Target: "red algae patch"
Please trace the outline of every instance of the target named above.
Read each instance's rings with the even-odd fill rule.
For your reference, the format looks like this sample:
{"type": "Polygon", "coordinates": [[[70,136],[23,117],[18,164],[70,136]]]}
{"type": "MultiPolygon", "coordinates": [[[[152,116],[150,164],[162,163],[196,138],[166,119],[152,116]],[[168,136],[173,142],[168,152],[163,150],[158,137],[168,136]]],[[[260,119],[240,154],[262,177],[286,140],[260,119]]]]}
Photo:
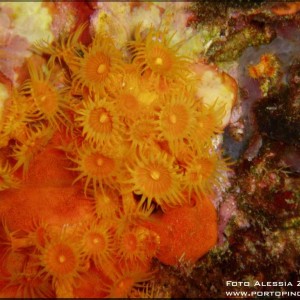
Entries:
{"type": "Polygon", "coordinates": [[[165,213],[154,217],[147,225],[147,227],[157,233],[160,238],[160,248],[157,257],[162,263],[169,265],[177,265],[179,261],[185,262],[183,261],[194,263],[203,255],[209,251],[216,243],[217,239],[217,216],[216,211],[210,199],[208,198],[204,198],[194,206],[190,206],[186,205],[181,207],[172,208],[165,213]]]}
{"type": "Polygon", "coordinates": [[[42,152],[33,161],[27,177],[22,184],[22,188],[18,190],[8,190],[1,192],[0,211],[1,215],[6,221],[11,230],[16,230],[25,229],[32,224],[32,220],[38,216],[40,219],[49,224],[63,225],[67,223],[74,223],[79,222],[90,217],[92,210],[92,203],[84,197],[83,193],[80,187],[71,185],[74,178],[74,174],[63,167],[66,166],[66,160],[62,158],[62,154],[58,151],[54,149],[46,149],[42,152]]]}

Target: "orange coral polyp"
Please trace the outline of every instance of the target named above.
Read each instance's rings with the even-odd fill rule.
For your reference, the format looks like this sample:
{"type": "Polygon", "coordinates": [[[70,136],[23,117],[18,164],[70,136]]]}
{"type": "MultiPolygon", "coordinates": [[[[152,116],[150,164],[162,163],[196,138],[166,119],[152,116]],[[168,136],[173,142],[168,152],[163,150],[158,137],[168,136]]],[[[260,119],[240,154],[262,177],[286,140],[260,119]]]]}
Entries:
{"type": "Polygon", "coordinates": [[[13,170],[17,170],[19,167],[23,167],[23,174],[26,174],[28,171],[30,161],[40,152],[42,151],[52,137],[53,131],[48,127],[41,125],[40,127],[36,126],[28,133],[27,139],[24,143],[16,144],[13,150],[12,158],[16,159],[16,163],[13,170]]]}
{"type": "Polygon", "coordinates": [[[132,94],[128,93],[124,93],[118,96],[118,107],[120,107],[122,111],[125,116],[130,114],[133,113],[135,114],[139,109],[139,102],[136,97],[132,94]]]}
{"type": "Polygon", "coordinates": [[[142,288],[145,286],[145,282],[151,279],[153,273],[148,272],[144,272],[138,269],[138,268],[130,270],[128,267],[124,270],[120,271],[116,269],[110,274],[110,278],[112,282],[106,289],[108,294],[107,298],[123,298],[128,297],[133,288],[142,288]]]}
{"type": "Polygon", "coordinates": [[[4,111],[3,118],[3,124],[0,130],[1,140],[5,136],[17,139],[18,140],[22,139],[27,132],[27,128],[26,124],[35,121],[34,116],[31,114],[28,100],[25,96],[18,95],[17,91],[14,91],[12,98],[9,100],[10,104],[4,111]]]}
{"type": "Polygon", "coordinates": [[[172,70],[176,58],[173,52],[169,49],[165,48],[161,45],[157,43],[151,47],[147,51],[147,63],[152,71],[156,73],[158,73],[162,75],[166,74],[172,70]]]}
{"type": "Polygon", "coordinates": [[[113,157],[106,153],[103,149],[99,150],[95,148],[85,145],[82,150],[78,150],[78,158],[72,159],[78,166],[70,169],[80,172],[78,176],[74,181],[74,183],[82,178],[86,178],[86,180],[84,188],[85,194],[90,183],[92,180],[92,185],[94,190],[96,192],[98,184],[102,190],[104,185],[107,185],[113,188],[115,184],[115,177],[117,174],[119,168],[119,164],[117,159],[113,157]]]}
{"type": "Polygon", "coordinates": [[[32,63],[28,63],[29,72],[31,79],[24,84],[21,88],[21,93],[27,96],[33,100],[34,106],[30,108],[33,115],[33,117],[37,117],[48,120],[50,124],[54,127],[59,128],[58,123],[64,123],[68,119],[64,111],[67,108],[65,94],[67,89],[65,87],[60,89],[52,83],[53,79],[51,78],[53,70],[48,71],[48,74],[45,75],[42,70],[36,68],[32,63]]]}
{"type": "Polygon", "coordinates": [[[40,54],[46,54],[50,56],[49,61],[49,65],[53,65],[57,61],[62,65],[63,59],[71,69],[74,65],[74,60],[75,54],[77,49],[83,47],[79,40],[83,32],[87,26],[87,23],[84,23],[78,27],[75,32],[69,35],[63,34],[59,37],[57,41],[55,41],[51,44],[44,40],[41,41],[34,44],[34,51],[40,54]]]}
{"type": "Polygon", "coordinates": [[[98,52],[91,56],[90,56],[85,65],[83,71],[88,79],[93,82],[96,83],[101,84],[107,77],[110,71],[111,66],[110,59],[109,57],[102,52],[98,52]]]}
{"type": "Polygon", "coordinates": [[[108,176],[111,176],[111,174],[115,169],[115,162],[114,160],[99,153],[92,153],[92,154],[86,157],[84,163],[84,167],[90,174],[92,176],[99,178],[99,180],[108,176]]]}
{"type": "Polygon", "coordinates": [[[71,238],[71,232],[67,232],[67,230],[64,230],[60,233],[58,232],[52,235],[47,241],[44,247],[40,248],[40,253],[36,254],[42,268],[37,274],[46,280],[51,279],[53,287],[56,291],[57,296],[64,295],[72,296],[72,285],[75,279],[79,277],[80,272],[84,269],[84,263],[82,251],[80,246],[73,236],[71,238]]]}
{"type": "Polygon", "coordinates": [[[112,40],[106,36],[100,35],[94,39],[92,45],[88,48],[82,48],[83,53],[83,57],[77,57],[76,59],[79,69],[73,74],[73,78],[77,86],[86,87],[95,93],[106,94],[108,90],[112,89],[119,80],[119,75],[124,73],[124,64],[121,53],[114,45],[112,40]]]}
{"type": "Polygon", "coordinates": [[[119,245],[118,254],[124,262],[129,264],[136,263],[146,263],[148,259],[147,251],[144,246],[144,242],[148,233],[148,230],[143,228],[139,226],[132,226],[128,225],[130,226],[125,226],[124,230],[118,232],[119,241],[119,245]]]}
{"type": "Polygon", "coordinates": [[[62,277],[68,275],[73,274],[76,269],[77,265],[77,259],[75,254],[72,248],[68,245],[61,243],[59,243],[49,247],[45,252],[43,259],[48,270],[51,275],[55,277],[62,277]]]}
{"type": "Polygon", "coordinates": [[[112,231],[110,226],[105,222],[100,223],[93,223],[85,227],[79,232],[79,236],[82,236],[82,240],[83,256],[84,257],[89,260],[90,259],[92,260],[97,268],[103,267],[106,263],[110,262],[115,251],[114,244],[114,239],[112,231]]]}
{"type": "Polygon", "coordinates": [[[188,112],[186,111],[184,106],[179,104],[176,104],[171,107],[167,106],[166,110],[161,112],[161,124],[162,130],[168,138],[169,137],[171,138],[170,139],[184,136],[184,132],[185,133],[188,126],[189,119],[188,112]]]}
{"type": "Polygon", "coordinates": [[[161,77],[166,78],[175,78],[184,82],[185,78],[184,73],[188,73],[187,63],[187,59],[178,55],[179,43],[175,45],[171,46],[172,36],[168,38],[166,30],[162,31],[156,31],[152,28],[150,29],[148,34],[145,39],[142,39],[138,27],[136,34],[137,41],[128,42],[128,48],[132,51],[134,59],[133,60],[139,67],[141,74],[150,70],[150,79],[158,86],[161,77]]]}
{"type": "Polygon", "coordinates": [[[160,132],[159,137],[160,139],[168,141],[170,146],[173,151],[177,149],[179,144],[183,143],[185,139],[190,139],[192,135],[196,129],[197,125],[197,115],[195,109],[195,103],[193,99],[189,98],[185,98],[181,96],[177,97],[175,95],[164,104],[160,106],[160,110],[155,114],[158,116],[158,120],[156,121],[157,127],[160,132]]]}
{"type": "Polygon", "coordinates": [[[158,130],[156,129],[155,122],[153,119],[147,118],[139,118],[135,120],[135,121],[128,129],[127,133],[126,134],[127,138],[126,138],[130,143],[130,148],[136,153],[146,147],[151,145],[157,139],[158,135],[158,130]]]}
{"type": "Polygon", "coordinates": [[[33,97],[38,108],[45,114],[49,114],[49,116],[53,116],[57,111],[58,107],[59,99],[58,100],[57,90],[50,86],[46,83],[45,82],[41,82],[39,83],[34,83],[33,86],[33,97]]]}
{"type": "Polygon", "coordinates": [[[76,121],[78,121],[80,125],[83,129],[83,133],[86,140],[98,145],[109,144],[115,144],[119,142],[121,138],[120,134],[121,134],[120,122],[118,118],[118,114],[115,107],[113,103],[110,102],[104,98],[95,97],[94,101],[90,98],[83,102],[83,108],[77,112],[76,121]]]}
{"type": "Polygon", "coordinates": [[[119,210],[120,201],[119,200],[119,195],[118,191],[110,188],[106,186],[104,186],[100,189],[96,190],[93,194],[94,194],[94,198],[93,202],[94,210],[96,217],[100,219],[107,218],[114,218],[116,217],[119,210]]]}
{"type": "Polygon", "coordinates": [[[205,106],[201,108],[197,116],[197,124],[195,130],[196,135],[199,137],[196,144],[201,147],[206,143],[209,142],[212,136],[222,133],[222,120],[226,112],[224,108],[224,106],[220,106],[217,110],[215,107],[216,106],[215,104],[209,107],[205,106]]]}
{"type": "Polygon", "coordinates": [[[216,154],[212,154],[209,156],[197,156],[190,162],[186,168],[184,178],[184,186],[188,189],[190,193],[195,192],[198,198],[202,195],[212,195],[214,188],[219,186],[224,174],[228,169],[228,163],[220,158],[216,154]]]}
{"type": "Polygon", "coordinates": [[[141,196],[141,204],[147,202],[148,209],[153,201],[162,206],[166,205],[171,206],[176,205],[180,205],[184,200],[180,190],[180,184],[178,170],[174,165],[173,160],[164,153],[159,153],[155,155],[151,155],[148,159],[145,155],[137,162],[135,167],[129,167],[129,171],[132,177],[129,181],[132,185],[132,191],[141,196]]]}

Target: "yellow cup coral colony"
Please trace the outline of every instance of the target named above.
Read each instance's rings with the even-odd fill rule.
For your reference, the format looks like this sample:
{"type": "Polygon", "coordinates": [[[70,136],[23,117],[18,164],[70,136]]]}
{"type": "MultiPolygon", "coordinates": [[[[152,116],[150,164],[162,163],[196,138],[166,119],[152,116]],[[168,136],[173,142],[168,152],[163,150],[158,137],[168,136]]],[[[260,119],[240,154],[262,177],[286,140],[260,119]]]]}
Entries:
{"type": "Polygon", "coordinates": [[[1,271],[0,291],[1,296],[40,297],[100,297],[151,296],[155,292],[146,284],[152,276],[151,259],[157,256],[162,262],[173,264],[184,258],[193,262],[213,246],[217,237],[215,210],[209,200],[224,178],[228,165],[212,142],[223,129],[224,107],[216,98],[214,105],[208,105],[197,95],[201,77],[195,70],[193,60],[178,54],[180,43],[174,44],[165,30],[150,29],[146,32],[137,28],[134,39],[123,49],[117,49],[109,34],[97,33],[88,45],[81,44],[80,38],[85,25],[81,25],[69,38],[63,37],[51,44],[43,42],[36,45],[35,54],[28,62],[28,78],[21,87],[12,91],[5,106],[1,126],[0,173],[0,212],[3,219],[1,233],[1,271]],[[186,229],[180,234],[181,226],[192,229],[195,236],[189,237],[186,229]],[[171,226],[165,239],[160,226],[171,226]],[[178,231],[172,232],[172,222],[182,225],[173,227],[178,231]],[[160,245],[169,246],[168,250],[160,251],[160,245]],[[26,219],[26,208],[31,217],[26,219]]]}

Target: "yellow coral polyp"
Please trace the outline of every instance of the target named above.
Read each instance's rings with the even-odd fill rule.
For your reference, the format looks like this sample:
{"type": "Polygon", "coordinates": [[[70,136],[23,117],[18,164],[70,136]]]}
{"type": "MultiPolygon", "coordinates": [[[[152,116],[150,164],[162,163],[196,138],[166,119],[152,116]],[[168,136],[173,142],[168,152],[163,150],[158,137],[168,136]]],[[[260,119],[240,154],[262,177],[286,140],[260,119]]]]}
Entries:
{"type": "Polygon", "coordinates": [[[121,128],[120,123],[115,105],[111,102],[104,98],[95,97],[94,99],[89,98],[83,102],[83,108],[78,111],[77,114],[76,120],[83,129],[83,134],[86,140],[97,145],[110,144],[116,144],[120,141],[121,137],[121,128]]]}
{"type": "Polygon", "coordinates": [[[28,170],[30,161],[35,157],[35,155],[42,151],[49,141],[52,136],[53,132],[51,128],[40,125],[41,126],[35,125],[29,132],[28,130],[27,140],[22,143],[19,143],[14,146],[12,157],[16,160],[16,165],[15,163],[14,170],[23,167],[23,174],[26,174],[28,170]]]}
{"type": "Polygon", "coordinates": [[[28,99],[26,97],[19,95],[17,91],[15,90],[12,97],[9,100],[11,103],[5,112],[3,121],[3,125],[0,132],[1,138],[5,136],[12,138],[14,138],[20,142],[25,140],[25,137],[28,132],[26,125],[31,122],[35,121],[30,111],[30,107],[28,99]]]}
{"type": "Polygon", "coordinates": [[[15,189],[19,187],[20,186],[20,182],[13,174],[13,169],[9,163],[9,162],[6,161],[5,163],[0,161],[0,191],[6,190],[9,189],[15,189]]]}
{"type": "Polygon", "coordinates": [[[20,298],[24,299],[33,298],[54,298],[55,294],[52,289],[51,284],[47,281],[45,281],[36,275],[37,268],[31,268],[34,270],[30,270],[30,262],[25,265],[24,269],[21,274],[16,274],[11,277],[9,286],[17,287],[17,292],[15,298],[20,298]]]}
{"type": "Polygon", "coordinates": [[[106,290],[108,294],[108,298],[123,298],[128,297],[133,289],[138,288],[145,288],[145,282],[149,280],[153,277],[153,273],[148,272],[146,273],[138,269],[136,270],[123,270],[121,271],[116,269],[110,274],[110,278],[112,282],[111,286],[107,286],[106,290]]]}
{"type": "Polygon", "coordinates": [[[186,187],[190,195],[194,192],[199,199],[203,195],[211,195],[216,187],[220,186],[222,179],[225,175],[225,173],[228,169],[229,164],[226,160],[222,160],[218,155],[214,153],[210,153],[210,155],[198,155],[194,157],[186,167],[185,172],[183,179],[183,185],[186,187]]]}
{"type": "Polygon", "coordinates": [[[214,135],[222,133],[222,120],[225,115],[225,110],[224,106],[220,106],[219,108],[216,108],[216,101],[215,104],[211,106],[207,106],[203,105],[200,109],[197,115],[197,124],[195,129],[195,133],[198,137],[197,142],[196,144],[201,147],[206,143],[208,143],[214,135]]]}
{"type": "Polygon", "coordinates": [[[100,219],[107,218],[114,218],[116,217],[119,210],[120,201],[119,198],[119,192],[104,185],[101,189],[97,189],[93,194],[94,194],[94,198],[93,203],[95,215],[100,219]]]}
{"type": "Polygon", "coordinates": [[[74,239],[70,237],[70,233],[68,234],[64,231],[62,234],[53,236],[46,242],[45,247],[41,248],[41,253],[36,255],[38,258],[42,267],[42,268],[39,272],[40,275],[44,276],[44,280],[51,279],[52,285],[55,289],[58,297],[61,295],[66,294],[70,295],[73,292],[69,290],[75,279],[79,277],[80,271],[84,270],[84,264],[82,251],[79,245],[74,239]]]}
{"type": "Polygon", "coordinates": [[[137,118],[133,124],[129,127],[127,132],[126,133],[127,138],[126,138],[130,143],[130,147],[133,151],[133,153],[137,153],[138,152],[144,148],[151,145],[158,137],[158,131],[156,128],[154,119],[148,118],[137,118]]]}
{"type": "Polygon", "coordinates": [[[83,178],[86,180],[84,187],[85,195],[90,182],[92,182],[92,186],[95,192],[98,186],[102,189],[105,184],[111,187],[116,186],[115,181],[115,177],[117,176],[119,169],[119,163],[117,159],[106,152],[102,149],[97,149],[87,145],[86,145],[80,150],[78,150],[77,158],[72,159],[78,166],[71,169],[80,173],[74,181],[74,183],[83,178]]]}
{"type": "Polygon", "coordinates": [[[158,116],[157,127],[159,131],[159,137],[160,139],[168,141],[170,146],[172,150],[178,149],[178,145],[184,142],[185,139],[191,139],[192,134],[195,132],[197,124],[197,116],[195,108],[195,102],[192,98],[188,97],[184,97],[181,95],[174,95],[169,101],[161,106],[156,114],[158,116]]]}
{"type": "Polygon", "coordinates": [[[104,95],[118,82],[120,74],[124,73],[124,65],[121,52],[115,47],[112,40],[108,37],[104,35],[100,35],[94,39],[92,44],[89,48],[84,47],[81,49],[83,53],[82,57],[76,57],[76,63],[79,69],[75,71],[73,75],[73,79],[77,86],[86,87],[90,89],[90,91],[104,95]]]}
{"type": "Polygon", "coordinates": [[[135,75],[124,76],[123,82],[121,88],[114,92],[114,99],[115,105],[118,111],[120,111],[120,115],[125,122],[129,121],[132,124],[137,117],[142,113],[144,108],[144,104],[141,98],[142,93],[143,89],[140,88],[141,82],[137,79],[140,79],[135,75]]]}
{"type": "Polygon", "coordinates": [[[162,206],[162,207],[182,204],[184,200],[180,187],[180,181],[178,173],[178,168],[174,165],[174,160],[165,153],[155,153],[149,157],[142,155],[141,159],[136,161],[135,166],[131,166],[128,168],[132,178],[127,182],[132,184],[132,191],[138,195],[141,195],[141,205],[146,201],[148,209],[153,201],[162,206]]]}
{"type": "Polygon", "coordinates": [[[32,63],[28,63],[28,68],[30,75],[31,79],[26,82],[22,87],[22,93],[27,96],[33,100],[33,104],[31,108],[31,111],[34,117],[39,117],[39,119],[46,119],[54,127],[58,128],[60,123],[66,123],[67,117],[64,111],[67,108],[65,94],[67,88],[59,88],[53,84],[53,79],[51,76],[52,71],[48,71],[48,74],[44,74],[42,69],[37,69],[32,63]]]}
{"type": "Polygon", "coordinates": [[[92,260],[97,268],[104,267],[107,262],[112,260],[114,253],[115,253],[113,232],[107,222],[100,222],[102,223],[95,222],[91,223],[93,224],[89,224],[83,227],[78,233],[81,240],[83,257],[88,260],[92,260]]]}
{"type": "Polygon", "coordinates": [[[76,29],[75,32],[68,36],[66,34],[62,34],[57,40],[52,42],[52,44],[47,41],[43,40],[35,43],[33,49],[36,52],[40,54],[46,54],[50,56],[49,61],[49,65],[52,66],[58,61],[62,65],[63,61],[74,71],[76,66],[75,65],[75,57],[80,55],[78,54],[83,45],[79,41],[80,38],[88,23],[84,23],[76,29]]]}
{"type": "Polygon", "coordinates": [[[139,262],[144,263],[148,260],[148,255],[146,250],[144,246],[146,237],[149,233],[147,229],[145,229],[140,226],[125,226],[122,231],[118,231],[119,245],[118,254],[122,260],[126,263],[137,263],[139,262]]]}
{"type": "Polygon", "coordinates": [[[134,58],[133,60],[139,67],[142,74],[149,71],[149,79],[154,82],[157,87],[161,79],[164,81],[171,78],[179,79],[183,82],[186,81],[184,77],[188,71],[188,60],[178,54],[179,45],[181,44],[171,45],[172,37],[167,37],[166,31],[155,31],[152,27],[144,40],[139,31],[141,27],[138,27],[136,35],[137,40],[128,43],[128,47],[132,52],[134,58]]]}

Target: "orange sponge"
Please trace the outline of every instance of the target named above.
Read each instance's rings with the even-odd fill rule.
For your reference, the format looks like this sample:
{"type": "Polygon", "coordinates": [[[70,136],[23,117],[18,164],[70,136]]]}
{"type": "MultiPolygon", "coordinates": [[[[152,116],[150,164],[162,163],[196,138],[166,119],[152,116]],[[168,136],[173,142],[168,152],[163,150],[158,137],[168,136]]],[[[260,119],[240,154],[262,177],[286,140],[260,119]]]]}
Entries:
{"type": "Polygon", "coordinates": [[[180,260],[187,261],[194,263],[214,246],[217,241],[217,215],[214,207],[209,198],[204,198],[193,206],[184,205],[186,206],[173,208],[160,215],[156,215],[147,225],[148,228],[156,232],[160,237],[160,249],[156,257],[163,263],[169,265],[177,265],[180,260]]]}

